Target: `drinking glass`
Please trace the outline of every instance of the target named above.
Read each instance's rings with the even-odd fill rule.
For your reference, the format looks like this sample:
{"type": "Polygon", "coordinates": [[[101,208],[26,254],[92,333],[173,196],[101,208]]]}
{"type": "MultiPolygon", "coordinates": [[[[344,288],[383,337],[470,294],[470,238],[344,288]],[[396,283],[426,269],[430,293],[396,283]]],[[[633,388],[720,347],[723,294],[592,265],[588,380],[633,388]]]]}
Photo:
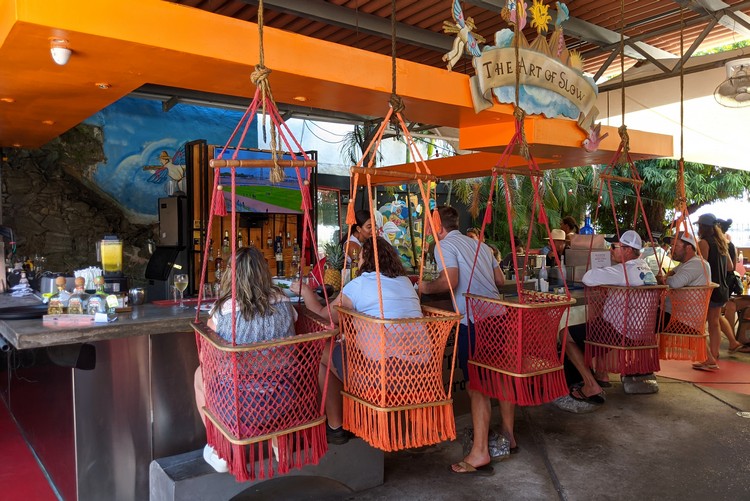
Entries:
{"type": "Polygon", "coordinates": [[[174,284],[177,289],[180,293],[180,301],[179,308],[184,309],[185,307],[183,299],[183,294],[188,284],[188,274],[176,274],[174,277],[174,284]]]}

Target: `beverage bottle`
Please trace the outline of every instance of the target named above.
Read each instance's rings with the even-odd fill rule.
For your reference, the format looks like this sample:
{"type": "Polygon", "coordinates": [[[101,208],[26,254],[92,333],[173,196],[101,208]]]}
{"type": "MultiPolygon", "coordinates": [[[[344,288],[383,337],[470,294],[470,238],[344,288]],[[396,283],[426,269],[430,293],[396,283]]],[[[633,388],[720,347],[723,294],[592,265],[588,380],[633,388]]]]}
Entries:
{"type": "Polygon", "coordinates": [[[295,237],[293,245],[293,251],[291,265],[291,272],[292,276],[296,276],[299,270],[300,262],[300,249],[297,242],[297,240],[295,237]]]}
{"type": "Polygon", "coordinates": [[[213,251],[213,240],[211,239],[209,239],[208,250],[208,259],[209,261],[213,261],[214,260],[213,251]]]}
{"type": "Polygon", "coordinates": [[[240,248],[244,247],[244,241],[243,236],[241,230],[238,235],[237,243],[237,247],[240,248]]]}
{"type": "Polygon", "coordinates": [[[276,275],[279,277],[285,276],[284,271],[283,245],[284,245],[282,233],[280,231],[274,244],[275,250],[275,258],[277,269],[276,275]]]}
{"type": "Polygon", "coordinates": [[[70,294],[65,289],[66,281],[65,277],[57,277],[55,282],[57,289],[57,293],[56,293],[50,297],[48,305],[48,314],[53,315],[57,315],[66,313],[68,302],[70,298],[70,294]]]}
{"type": "Polygon", "coordinates": [[[88,304],[86,309],[88,314],[104,313],[107,311],[106,300],[106,294],[104,291],[104,278],[101,276],[97,276],[94,281],[96,288],[96,292],[89,297],[88,304]]]}
{"type": "Polygon", "coordinates": [[[292,246],[291,241],[291,236],[289,232],[287,232],[286,235],[286,245],[287,247],[291,247],[292,246]]]}
{"type": "Polygon", "coordinates": [[[269,249],[273,248],[273,244],[274,244],[271,232],[269,231],[267,234],[266,244],[269,249]]]}
{"type": "Polygon", "coordinates": [[[546,267],[546,261],[543,261],[538,274],[539,290],[541,291],[545,291],[544,283],[548,285],[548,271],[546,267]]]}
{"type": "Polygon", "coordinates": [[[224,256],[228,256],[231,252],[230,243],[229,232],[225,231],[222,243],[221,251],[224,256]]]}
{"type": "Polygon", "coordinates": [[[350,273],[351,279],[356,278],[359,274],[359,258],[357,250],[353,250],[351,260],[350,273]]]}
{"type": "Polygon", "coordinates": [[[68,314],[84,314],[88,302],[89,294],[85,293],[85,278],[81,277],[77,277],[75,280],[75,289],[69,299],[68,310],[68,314]]]}
{"type": "Polygon", "coordinates": [[[566,280],[566,270],[564,258],[564,255],[560,255],[560,277],[563,284],[566,280]]]}
{"type": "Polygon", "coordinates": [[[580,229],[579,233],[583,235],[592,235],[594,234],[594,230],[592,226],[591,225],[591,219],[589,215],[588,214],[585,218],[585,222],[583,227],[580,229]]]}

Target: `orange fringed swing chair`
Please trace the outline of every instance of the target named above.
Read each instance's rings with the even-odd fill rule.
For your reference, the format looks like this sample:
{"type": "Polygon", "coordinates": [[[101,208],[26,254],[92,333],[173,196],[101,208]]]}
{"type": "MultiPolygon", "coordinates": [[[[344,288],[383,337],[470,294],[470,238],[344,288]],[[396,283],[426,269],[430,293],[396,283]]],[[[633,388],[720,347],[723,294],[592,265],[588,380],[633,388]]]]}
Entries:
{"type": "MultiPolygon", "coordinates": [[[[538,405],[551,401],[568,393],[563,370],[564,347],[558,354],[557,343],[559,330],[567,325],[570,306],[576,302],[571,296],[567,284],[563,281],[564,295],[524,289],[522,280],[516,280],[516,297],[499,299],[480,296],[470,292],[479,249],[477,247],[466,297],[468,318],[473,321],[475,332],[474,346],[470,347],[469,370],[470,388],[481,392],[488,396],[520,405],[538,405]]],[[[539,222],[550,236],[550,227],[541,194],[543,175],[526,145],[523,130],[524,112],[516,106],[516,130],[494,170],[480,236],[491,219],[493,195],[497,181],[497,169],[507,163],[517,144],[528,161],[529,170],[519,173],[530,176],[534,193],[530,222],[539,222]]],[[[513,235],[513,214],[510,176],[506,170],[503,174],[506,208],[510,235],[513,235]]],[[[512,259],[516,277],[523,277],[529,257],[527,253],[522,268],[512,259]]],[[[530,248],[533,224],[530,223],[526,248],[530,248]]],[[[556,264],[560,267],[560,257],[553,246],[556,264]]],[[[516,253],[514,238],[510,238],[512,255],[516,253]]]]}
{"type": "MultiPolygon", "coordinates": [[[[455,439],[456,435],[452,403],[452,384],[445,390],[442,374],[443,357],[449,336],[457,332],[461,314],[430,307],[422,307],[423,318],[399,319],[385,319],[376,240],[376,222],[371,211],[372,233],[380,314],[379,318],[338,306],[339,324],[343,345],[343,426],[378,449],[392,451],[423,446],[455,439]]],[[[352,193],[356,192],[360,175],[365,174],[369,207],[373,207],[371,176],[376,173],[405,181],[417,181],[424,206],[428,207],[430,183],[435,181],[402,117],[403,104],[396,92],[396,63],[395,2],[391,3],[392,91],[389,111],[357,165],[352,168],[352,193]],[[407,173],[375,168],[375,154],[389,122],[403,134],[403,139],[412,155],[415,172],[407,173]]],[[[353,202],[346,213],[350,236],[355,219],[353,202]]],[[[428,210],[425,222],[435,234],[436,223],[428,210]]],[[[421,284],[425,251],[423,244],[419,279],[421,284]]],[[[456,353],[454,345],[451,368],[451,382],[456,353]]],[[[438,241],[435,248],[442,259],[438,241]]]]}
{"type": "MultiPolygon", "coordinates": [[[[375,447],[387,451],[418,447],[455,439],[456,434],[452,403],[452,384],[445,389],[443,379],[443,360],[449,336],[457,331],[461,314],[426,306],[422,307],[423,318],[385,319],[376,241],[377,231],[372,233],[380,313],[379,318],[338,306],[340,332],[344,341],[343,426],[375,447]]],[[[425,204],[430,198],[430,183],[435,181],[421,155],[402,118],[400,101],[394,93],[389,111],[358,165],[352,168],[352,194],[357,189],[360,174],[365,174],[369,207],[373,207],[371,175],[375,173],[416,181],[425,204]],[[389,121],[396,122],[413,157],[416,172],[410,174],[373,168],[374,158],[370,153],[376,151],[389,121]],[[362,166],[366,160],[369,166],[362,166]]],[[[355,221],[353,204],[349,204],[347,216],[350,232],[355,221]]],[[[427,210],[425,225],[435,230],[434,216],[427,210]]],[[[439,241],[435,248],[442,259],[439,241]]],[[[376,228],[376,222],[371,212],[372,227],[376,228]]],[[[424,245],[420,263],[424,264],[424,245]]],[[[455,364],[451,364],[451,382],[455,364]]],[[[420,282],[424,266],[420,266],[420,282]]]]}
{"type": "MultiPolygon", "coordinates": [[[[711,294],[718,285],[710,282],[710,273],[704,261],[703,270],[708,286],[694,286],[668,289],[662,311],[658,336],[659,358],[663,360],[687,360],[698,362],[707,360],[707,341],[706,322],[711,294]],[[666,322],[666,301],[671,304],[671,315],[666,322]]],[[[678,163],[677,192],[675,208],[679,215],[675,225],[673,248],[679,235],[680,228],[696,240],[688,209],[685,185],[684,158],[684,135],[683,131],[684,113],[684,65],[680,65],[680,158],[678,163]]],[[[680,37],[681,55],[683,51],[683,30],[681,29],[680,37]]],[[[682,27],[684,11],[681,7],[680,15],[682,27]]],[[[696,253],[700,256],[700,249],[696,247],[696,253]]]]}
{"type": "MultiPolygon", "coordinates": [[[[228,342],[207,326],[200,318],[200,307],[209,258],[207,245],[203,258],[196,316],[193,322],[204,384],[207,441],[228,464],[229,471],[239,481],[268,478],[308,464],[316,464],[327,451],[324,407],[327,378],[321,395],[318,383],[318,375],[322,354],[326,344],[330,347],[337,331],[328,323],[297,304],[298,319],[295,325],[296,336],[270,341],[241,345],[236,343],[236,283],[235,274],[236,236],[236,168],[248,166],[248,161],[236,159],[259,105],[272,121],[271,138],[272,160],[266,162],[250,161],[252,167],[270,167],[272,182],[281,182],[285,175],[283,167],[294,168],[302,195],[302,211],[304,215],[304,235],[301,255],[304,261],[308,243],[315,249],[315,234],[310,216],[312,208],[309,186],[312,169],[307,169],[305,178],[299,168],[315,166],[316,162],[303,153],[300,160],[295,152],[303,150],[279,114],[266,79],[269,72],[263,64],[262,33],[262,1],[258,12],[261,41],[261,59],[252,77],[257,86],[253,100],[216,160],[209,161],[215,172],[211,205],[214,217],[227,215],[225,196],[220,181],[220,168],[231,168],[231,262],[232,286],[232,339],[228,342]],[[293,160],[280,160],[277,154],[276,134],[293,160]],[[230,160],[223,158],[240,129],[241,133],[230,160]]],[[[208,221],[207,235],[211,235],[213,220],[212,216],[208,221]]]]}

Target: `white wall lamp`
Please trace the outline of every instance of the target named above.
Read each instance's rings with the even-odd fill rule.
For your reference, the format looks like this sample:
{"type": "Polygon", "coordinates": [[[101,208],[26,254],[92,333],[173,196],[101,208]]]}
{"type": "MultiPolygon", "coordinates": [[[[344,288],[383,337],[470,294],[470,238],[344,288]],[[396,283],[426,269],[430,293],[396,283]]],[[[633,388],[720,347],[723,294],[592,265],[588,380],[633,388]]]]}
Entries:
{"type": "Polygon", "coordinates": [[[67,64],[69,60],[72,53],[71,49],[68,46],[68,41],[64,39],[56,38],[50,38],[50,50],[52,58],[56,64],[63,66],[67,64]]]}

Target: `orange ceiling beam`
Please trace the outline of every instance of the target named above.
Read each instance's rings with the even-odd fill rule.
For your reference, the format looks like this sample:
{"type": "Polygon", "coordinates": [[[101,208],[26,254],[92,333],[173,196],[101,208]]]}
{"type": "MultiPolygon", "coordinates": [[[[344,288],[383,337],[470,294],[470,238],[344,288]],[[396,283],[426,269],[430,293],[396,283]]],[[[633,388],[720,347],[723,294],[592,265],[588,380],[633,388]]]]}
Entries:
{"type": "MultiPolygon", "coordinates": [[[[127,2],[92,0],[0,0],[0,117],[0,146],[39,147],[146,83],[249,98],[255,89],[248,79],[258,60],[259,35],[255,24],[164,1],[134,0],[127,2]],[[56,66],[49,55],[50,38],[66,38],[73,53],[67,66],[56,66]]],[[[390,57],[267,27],[264,31],[265,63],[272,71],[270,79],[276,101],[304,105],[312,108],[380,117],[386,114],[391,88],[391,61],[390,57]]],[[[467,76],[411,62],[397,60],[397,91],[406,104],[405,116],[411,121],[459,128],[461,147],[498,154],[503,149],[513,131],[512,106],[498,104],[478,114],[474,113],[467,76]]],[[[617,147],[616,135],[601,143],[600,154],[586,155],[580,145],[585,136],[572,121],[531,118],[527,121],[527,136],[538,161],[546,167],[567,167],[600,162],[617,147]]],[[[641,133],[646,139],[638,153],[647,157],[672,156],[671,141],[668,149],[657,135],[641,133]]],[[[475,154],[463,170],[454,171],[453,165],[438,177],[473,174],[486,159],[475,154]]],[[[631,130],[631,144],[639,144],[631,130]]]]}

